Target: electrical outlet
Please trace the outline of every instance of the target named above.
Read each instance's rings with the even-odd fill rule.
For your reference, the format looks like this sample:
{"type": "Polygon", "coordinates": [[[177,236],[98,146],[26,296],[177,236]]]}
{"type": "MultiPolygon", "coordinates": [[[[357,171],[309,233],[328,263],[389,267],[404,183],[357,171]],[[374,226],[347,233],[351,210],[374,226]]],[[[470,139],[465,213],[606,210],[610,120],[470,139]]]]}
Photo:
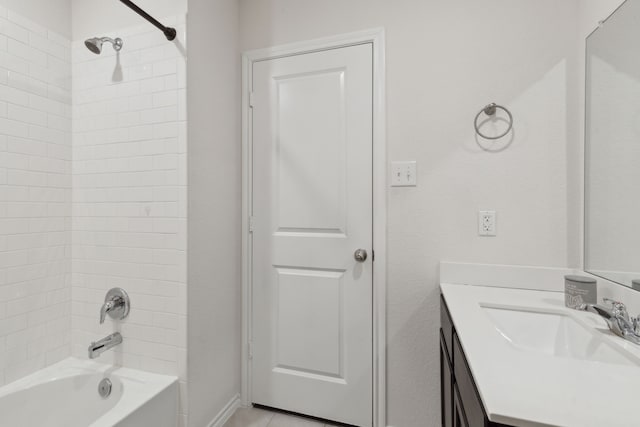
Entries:
{"type": "Polygon", "coordinates": [[[478,216],[478,234],[481,236],[496,236],[496,211],[479,211],[478,216]]]}
{"type": "Polygon", "coordinates": [[[416,161],[392,161],[391,176],[391,186],[396,187],[416,186],[417,182],[416,161]]]}

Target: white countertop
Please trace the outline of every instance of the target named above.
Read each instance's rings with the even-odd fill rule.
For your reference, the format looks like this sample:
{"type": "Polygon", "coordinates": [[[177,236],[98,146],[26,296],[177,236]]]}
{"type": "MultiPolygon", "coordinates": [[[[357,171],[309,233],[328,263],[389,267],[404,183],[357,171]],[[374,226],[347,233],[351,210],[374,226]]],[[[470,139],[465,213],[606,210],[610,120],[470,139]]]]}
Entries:
{"type": "Polygon", "coordinates": [[[564,294],[560,292],[540,291],[464,285],[442,283],[441,288],[462,346],[489,419],[494,422],[521,427],[629,427],[640,424],[639,406],[640,397],[640,347],[615,336],[609,332],[604,320],[593,314],[567,309],[564,305],[564,294]],[[605,339],[638,357],[638,366],[617,365],[598,362],[557,357],[523,350],[515,347],[502,337],[480,304],[530,307],[545,310],[561,310],[601,331],[605,339]]]}

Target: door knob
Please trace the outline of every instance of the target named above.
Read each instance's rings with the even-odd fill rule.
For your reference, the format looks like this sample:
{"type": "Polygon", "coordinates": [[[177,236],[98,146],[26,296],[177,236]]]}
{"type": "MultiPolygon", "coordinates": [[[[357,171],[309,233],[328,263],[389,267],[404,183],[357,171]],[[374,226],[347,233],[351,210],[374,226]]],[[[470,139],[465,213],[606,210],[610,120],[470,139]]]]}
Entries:
{"type": "Polygon", "coordinates": [[[363,262],[365,262],[367,258],[367,251],[363,249],[359,249],[355,251],[354,256],[355,260],[362,263],[363,262]]]}

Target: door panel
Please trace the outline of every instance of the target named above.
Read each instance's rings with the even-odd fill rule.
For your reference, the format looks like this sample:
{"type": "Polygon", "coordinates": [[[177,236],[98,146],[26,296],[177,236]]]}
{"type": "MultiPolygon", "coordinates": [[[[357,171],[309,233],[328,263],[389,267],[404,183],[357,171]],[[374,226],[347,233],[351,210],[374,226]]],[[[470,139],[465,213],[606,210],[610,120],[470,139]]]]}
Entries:
{"type": "Polygon", "coordinates": [[[253,168],[252,303],[253,325],[252,396],[255,403],[364,427],[372,425],[372,256],[362,263],[354,260],[354,250],[361,248],[372,252],[372,45],[353,46],[253,63],[253,168]]]}
{"type": "Polygon", "coordinates": [[[346,224],[346,133],[344,81],[344,69],[326,70],[294,76],[284,76],[276,80],[279,112],[276,147],[278,153],[277,178],[278,207],[279,232],[305,232],[344,233],[346,224]],[[327,109],[328,104],[334,108],[327,109]]]}
{"type": "Polygon", "coordinates": [[[342,335],[343,331],[342,314],[343,272],[311,270],[278,269],[279,274],[278,293],[278,330],[276,338],[277,348],[277,367],[303,372],[309,372],[331,377],[341,378],[343,374],[343,350],[342,335]],[[308,334],[311,327],[314,335],[308,334]]]}

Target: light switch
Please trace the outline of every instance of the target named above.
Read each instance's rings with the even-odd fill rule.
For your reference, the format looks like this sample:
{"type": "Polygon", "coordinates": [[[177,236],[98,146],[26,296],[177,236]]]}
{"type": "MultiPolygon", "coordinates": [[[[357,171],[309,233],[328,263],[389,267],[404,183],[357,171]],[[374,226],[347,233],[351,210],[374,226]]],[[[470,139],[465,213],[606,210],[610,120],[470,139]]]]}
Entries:
{"type": "Polygon", "coordinates": [[[417,186],[417,172],[416,161],[393,161],[391,169],[391,186],[398,187],[417,186]]]}

